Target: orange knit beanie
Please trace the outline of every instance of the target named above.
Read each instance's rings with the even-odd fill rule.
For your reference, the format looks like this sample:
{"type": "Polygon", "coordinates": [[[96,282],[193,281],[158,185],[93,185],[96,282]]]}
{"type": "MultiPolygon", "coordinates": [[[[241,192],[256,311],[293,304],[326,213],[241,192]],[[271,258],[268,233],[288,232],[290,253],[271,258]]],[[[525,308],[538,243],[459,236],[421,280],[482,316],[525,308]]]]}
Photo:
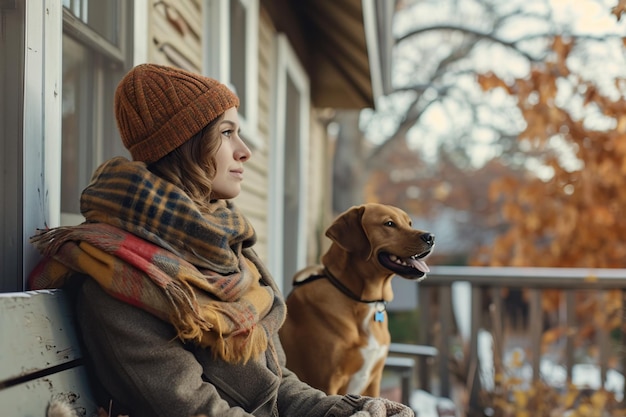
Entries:
{"type": "Polygon", "coordinates": [[[130,152],[134,160],[149,163],[155,162],[184,143],[230,108],[239,106],[239,99],[227,86],[213,79],[180,69],[152,64],[142,64],[135,67],[122,79],[115,92],[115,113],[118,127],[124,145],[130,152]]]}

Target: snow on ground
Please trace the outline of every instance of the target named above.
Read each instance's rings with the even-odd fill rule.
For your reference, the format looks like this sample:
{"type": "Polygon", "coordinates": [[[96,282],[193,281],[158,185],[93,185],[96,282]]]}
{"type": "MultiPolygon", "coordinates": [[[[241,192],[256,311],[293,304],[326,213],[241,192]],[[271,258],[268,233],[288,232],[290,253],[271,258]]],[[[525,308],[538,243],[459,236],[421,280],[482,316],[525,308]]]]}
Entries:
{"type": "Polygon", "coordinates": [[[459,414],[453,401],[447,398],[437,397],[423,390],[415,390],[412,394],[409,400],[410,405],[418,417],[455,417],[459,414]]]}
{"type": "MultiPolygon", "coordinates": [[[[492,337],[489,332],[481,330],[478,336],[479,356],[481,364],[481,382],[484,388],[489,389],[493,388],[494,384],[492,337]]],[[[533,377],[532,366],[525,356],[524,350],[520,348],[515,348],[505,353],[504,364],[510,374],[530,383],[533,377]],[[522,364],[514,366],[514,362],[522,364]]],[[[593,364],[583,363],[574,365],[572,369],[572,383],[578,387],[596,390],[602,387],[600,368],[593,364]]],[[[565,387],[567,382],[567,372],[565,366],[546,358],[542,358],[539,365],[539,370],[542,380],[552,387],[565,387]]],[[[608,391],[614,392],[617,400],[621,400],[623,396],[624,375],[613,369],[608,369],[604,388],[608,391]]]]}

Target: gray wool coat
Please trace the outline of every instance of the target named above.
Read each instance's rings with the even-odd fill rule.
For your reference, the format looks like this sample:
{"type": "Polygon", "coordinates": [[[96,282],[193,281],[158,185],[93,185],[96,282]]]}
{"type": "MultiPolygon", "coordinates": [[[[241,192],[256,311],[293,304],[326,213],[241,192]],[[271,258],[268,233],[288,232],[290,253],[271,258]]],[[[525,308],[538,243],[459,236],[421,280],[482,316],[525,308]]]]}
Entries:
{"type": "Polygon", "coordinates": [[[191,417],[197,415],[232,417],[248,416],[265,417],[347,417],[358,411],[369,397],[347,396],[328,396],[298,380],[294,374],[285,368],[285,357],[277,334],[274,341],[282,367],[282,377],[271,367],[267,356],[243,365],[233,365],[212,357],[209,351],[191,344],[184,344],[177,338],[173,326],[140,309],[120,301],[106,294],[94,280],[86,278],[77,294],[77,314],[89,361],[98,381],[101,405],[107,408],[111,399],[114,407],[113,417],[121,412],[134,417],[191,417]]]}

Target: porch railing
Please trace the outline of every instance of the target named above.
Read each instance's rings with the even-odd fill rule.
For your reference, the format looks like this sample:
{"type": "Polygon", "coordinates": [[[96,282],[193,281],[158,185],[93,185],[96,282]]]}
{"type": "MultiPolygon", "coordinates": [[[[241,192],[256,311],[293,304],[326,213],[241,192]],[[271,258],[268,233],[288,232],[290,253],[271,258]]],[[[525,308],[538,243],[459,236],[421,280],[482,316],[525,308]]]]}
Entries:
{"type": "MultiPolygon", "coordinates": [[[[626,269],[529,268],[499,267],[433,267],[427,279],[418,284],[418,297],[420,313],[420,326],[419,343],[435,347],[439,353],[434,365],[423,357],[418,365],[420,385],[426,379],[425,372],[429,372],[429,381],[435,381],[437,387],[423,387],[444,397],[450,397],[453,379],[466,378],[460,382],[469,390],[470,408],[476,407],[480,388],[480,371],[478,337],[479,331],[487,328],[493,337],[494,345],[503,341],[504,324],[502,319],[505,303],[501,289],[523,289],[527,296],[528,319],[523,338],[530,348],[529,360],[532,366],[532,381],[540,379],[540,365],[545,312],[542,306],[542,294],[549,289],[558,289],[563,291],[557,315],[558,324],[567,328],[560,341],[563,349],[561,366],[565,368],[567,381],[572,382],[572,373],[575,363],[575,349],[574,342],[577,335],[577,320],[575,314],[575,296],[577,291],[584,290],[604,294],[610,290],[621,290],[621,306],[626,305],[626,269]],[[462,369],[451,371],[452,357],[453,338],[458,338],[453,332],[454,322],[451,305],[463,301],[453,299],[453,284],[464,281],[469,289],[466,293],[470,300],[470,335],[463,361],[462,369]]],[[[603,388],[606,381],[610,352],[610,329],[600,326],[595,329],[595,343],[599,352],[595,363],[599,370],[603,388]]],[[[497,346],[493,353],[493,370],[502,365],[503,349],[497,346]]],[[[617,353],[617,370],[623,373],[626,362],[626,349],[622,349],[617,353]]],[[[621,346],[626,346],[626,331],[618,335],[621,346]]],[[[620,392],[625,393],[623,385],[620,392]]]]}

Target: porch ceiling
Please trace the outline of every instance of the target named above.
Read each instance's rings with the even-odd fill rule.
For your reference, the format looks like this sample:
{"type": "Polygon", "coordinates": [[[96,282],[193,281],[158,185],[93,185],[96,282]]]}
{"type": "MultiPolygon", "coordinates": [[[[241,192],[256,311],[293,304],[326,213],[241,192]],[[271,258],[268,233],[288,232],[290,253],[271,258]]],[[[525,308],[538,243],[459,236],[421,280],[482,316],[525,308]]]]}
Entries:
{"type": "Polygon", "coordinates": [[[278,31],[285,32],[290,39],[311,80],[311,92],[313,104],[317,107],[325,107],[355,109],[374,107],[377,97],[383,94],[389,74],[391,36],[390,19],[393,1],[383,0],[268,0],[262,2],[263,7],[267,10],[278,31]]]}

